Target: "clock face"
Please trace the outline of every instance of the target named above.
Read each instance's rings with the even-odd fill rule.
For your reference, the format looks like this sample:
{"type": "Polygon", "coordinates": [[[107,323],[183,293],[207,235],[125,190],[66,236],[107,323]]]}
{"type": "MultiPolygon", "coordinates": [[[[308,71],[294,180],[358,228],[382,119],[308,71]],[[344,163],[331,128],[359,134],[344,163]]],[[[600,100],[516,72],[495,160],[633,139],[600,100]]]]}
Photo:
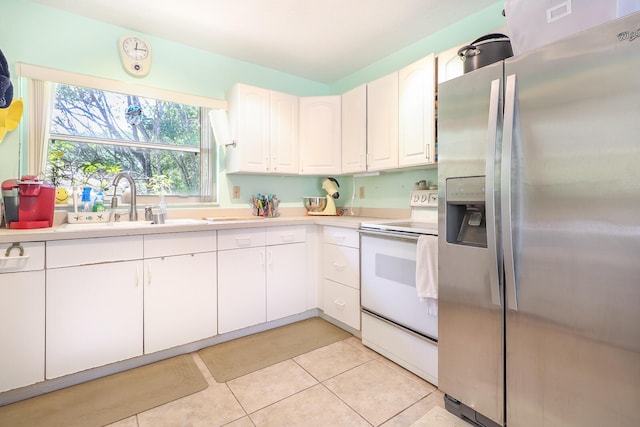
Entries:
{"type": "Polygon", "coordinates": [[[149,49],[146,43],[142,40],[138,38],[134,37],[130,37],[123,40],[122,46],[123,50],[131,59],[141,60],[146,58],[149,54],[149,49]]]}

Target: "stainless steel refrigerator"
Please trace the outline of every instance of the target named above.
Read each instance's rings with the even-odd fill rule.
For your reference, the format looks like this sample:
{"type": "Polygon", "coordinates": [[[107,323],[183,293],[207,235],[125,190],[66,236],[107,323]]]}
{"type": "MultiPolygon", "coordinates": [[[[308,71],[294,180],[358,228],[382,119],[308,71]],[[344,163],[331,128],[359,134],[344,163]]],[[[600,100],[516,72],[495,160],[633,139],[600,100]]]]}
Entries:
{"type": "Polygon", "coordinates": [[[640,13],[636,13],[547,46],[471,72],[438,86],[439,214],[439,388],[446,394],[445,401],[448,410],[480,425],[517,427],[640,426],[640,13]]]}

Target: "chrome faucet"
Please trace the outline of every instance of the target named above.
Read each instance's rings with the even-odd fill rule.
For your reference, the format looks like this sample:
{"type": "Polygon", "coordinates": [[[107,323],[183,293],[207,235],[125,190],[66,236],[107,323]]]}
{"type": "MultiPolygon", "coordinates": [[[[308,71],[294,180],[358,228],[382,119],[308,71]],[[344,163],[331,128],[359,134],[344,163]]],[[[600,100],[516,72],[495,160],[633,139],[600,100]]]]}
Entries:
{"type": "Polygon", "coordinates": [[[117,203],[116,194],[117,186],[120,180],[124,178],[128,181],[131,191],[131,196],[129,212],[129,221],[138,221],[136,201],[137,194],[135,182],[129,174],[123,172],[119,172],[115,177],[112,184],[114,187],[114,194],[112,198],[111,204],[111,208],[117,207],[117,203]]]}

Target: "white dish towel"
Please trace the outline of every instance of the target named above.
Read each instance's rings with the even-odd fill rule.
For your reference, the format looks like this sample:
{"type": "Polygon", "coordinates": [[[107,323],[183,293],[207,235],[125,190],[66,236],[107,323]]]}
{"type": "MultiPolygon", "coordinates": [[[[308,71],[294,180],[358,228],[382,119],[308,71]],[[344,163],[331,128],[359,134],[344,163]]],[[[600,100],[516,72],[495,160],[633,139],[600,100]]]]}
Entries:
{"type": "Polygon", "coordinates": [[[420,235],[417,242],[416,265],[416,283],[417,295],[421,302],[427,301],[427,310],[429,315],[437,316],[438,312],[438,236],[428,235],[420,235]]]}

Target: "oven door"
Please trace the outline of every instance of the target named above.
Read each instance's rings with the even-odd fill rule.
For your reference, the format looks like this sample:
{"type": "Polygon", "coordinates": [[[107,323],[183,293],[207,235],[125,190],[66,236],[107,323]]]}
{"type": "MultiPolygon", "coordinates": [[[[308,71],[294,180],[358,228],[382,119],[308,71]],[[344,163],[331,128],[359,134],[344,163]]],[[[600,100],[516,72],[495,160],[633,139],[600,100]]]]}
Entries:
{"type": "Polygon", "coordinates": [[[417,295],[416,282],[416,248],[418,236],[406,233],[383,232],[364,230],[360,229],[361,274],[361,301],[362,309],[386,320],[426,337],[436,341],[438,329],[437,316],[429,315],[426,301],[422,303],[417,295]]]}

